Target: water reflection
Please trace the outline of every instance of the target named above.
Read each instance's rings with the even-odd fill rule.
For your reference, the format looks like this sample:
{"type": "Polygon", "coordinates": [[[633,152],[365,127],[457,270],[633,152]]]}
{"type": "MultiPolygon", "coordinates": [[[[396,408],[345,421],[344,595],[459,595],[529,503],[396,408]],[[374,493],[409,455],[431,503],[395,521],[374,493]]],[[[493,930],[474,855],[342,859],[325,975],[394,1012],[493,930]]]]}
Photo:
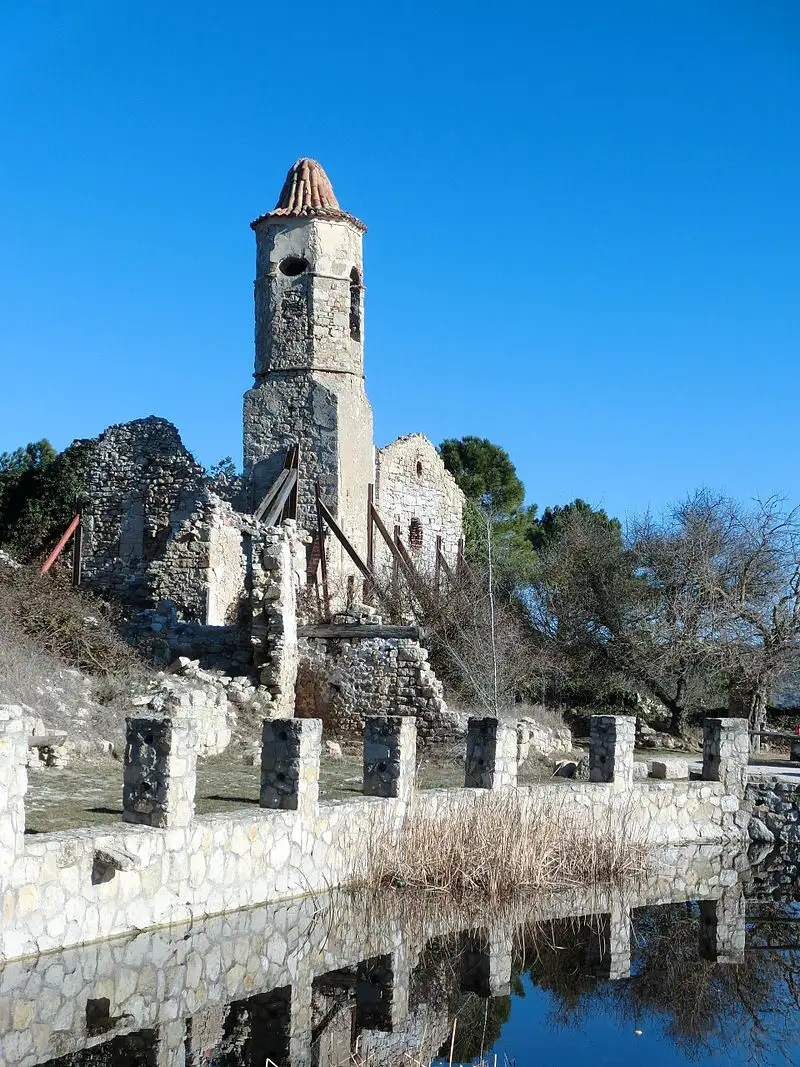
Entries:
{"type": "Polygon", "coordinates": [[[0,1063],[19,1067],[48,1064],[95,1067],[264,1067],[270,1061],[285,1067],[339,1067],[360,1056],[372,1065],[426,1062],[452,1047],[457,1062],[506,1053],[521,1065],[553,1056],[561,1063],[586,1062],[587,1041],[604,1049],[598,1063],[662,1062],[799,1063],[800,923],[796,858],[789,855],[731,856],[714,848],[695,848],[669,854],[655,875],[625,890],[542,894],[524,907],[490,915],[437,906],[423,909],[392,897],[379,899],[341,894],[252,910],[6,965],[0,972],[0,1063]]]}

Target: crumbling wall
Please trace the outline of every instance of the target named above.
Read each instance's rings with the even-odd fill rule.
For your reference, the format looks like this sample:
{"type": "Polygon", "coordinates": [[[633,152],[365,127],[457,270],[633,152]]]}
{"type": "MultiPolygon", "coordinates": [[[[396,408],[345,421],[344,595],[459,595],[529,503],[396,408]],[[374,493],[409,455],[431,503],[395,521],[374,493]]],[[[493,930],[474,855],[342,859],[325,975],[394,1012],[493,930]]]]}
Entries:
{"type": "Polygon", "coordinates": [[[459,717],[447,708],[441,683],[428,662],[428,651],[414,639],[377,637],[357,640],[301,638],[295,713],[299,716],[321,718],[328,733],[338,736],[360,736],[366,716],[382,714],[415,716],[421,742],[452,741],[461,729],[459,717]]]}
{"type": "Polygon", "coordinates": [[[312,528],[316,525],[315,484],[319,481],[325,501],[334,511],[338,505],[339,436],[338,438],[337,396],[307,372],[271,373],[265,382],[246,392],[244,403],[244,448],[245,474],[249,481],[251,506],[255,509],[274,483],[283,468],[288,450],[299,441],[301,450],[300,459],[297,518],[303,528],[312,528]]]}
{"type": "Polygon", "coordinates": [[[298,531],[295,520],[286,520],[281,527],[269,527],[253,539],[252,570],[250,598],[251,636],[254,669],[259,672],[261,684],[265,685],[272,697],[271,717],[293,717],[295,709],[295,688],[298,664],[297,608],[298,594],[305,580],[306,535],[298,531]]]}
{"type": "MultiPolygon", "coordinates": [[[[377,509],[390,532],[399,524],[401,539],[420,569],[433,573],[434,568],[437,536],[441,538],[442,553],[451,566],[455,565],[462,531],[463,493],[445,467],[433,444],[423,434],[412,434],[400,438],[376,452],[375,500],[377,509]]],[[[376,536],[376,560],[385,567],[389,562],[389,552],[382,539],[376,536]]]]}
{"type": "Polygon", "coordinates": [[[251,529],[245,517],[237,514],[230,505],[208,492],[197,504],[196,508],[174,531],[165,545],[161,558],[153,562],[150,568],[153,597],[158,600],[170,600],[175,604],[180,620],[198,622],[218,626],[236,624],[240,604],[244,596],[247,576],[247,540],[251,529]]]}
{"type": "Polygon", "coordinates": [[[142,605],[152,599],[150,564],[163,555],[172,529],[195,510],[203,495],[204,471],[182,444],[178,430],[164,419],[151,417],[109,427],[100,437],[92,449],[86,479],[87,502],[84,509],[83,582],[91,588],[129,604],[142,605]]]}

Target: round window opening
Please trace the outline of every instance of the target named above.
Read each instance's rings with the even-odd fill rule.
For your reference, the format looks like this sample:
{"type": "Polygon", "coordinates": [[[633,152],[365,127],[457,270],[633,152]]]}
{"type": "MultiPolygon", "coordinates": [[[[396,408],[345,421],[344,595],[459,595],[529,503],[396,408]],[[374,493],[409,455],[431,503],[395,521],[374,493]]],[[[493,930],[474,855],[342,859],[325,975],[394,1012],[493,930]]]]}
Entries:
{"type": "Polygon", "coordinates": [[[419,459],[416,463],[416,473],[418,477],[421,477],[423,473],[423,467],[422,463],[419,459]]]}
{"type": "Polygon", "coordinates": [[[279,269],[284,276],[292,277],[299,276],[307,270],[309,264],[305,258],[290,256],[283,259],[279,265],[279,269]]]}

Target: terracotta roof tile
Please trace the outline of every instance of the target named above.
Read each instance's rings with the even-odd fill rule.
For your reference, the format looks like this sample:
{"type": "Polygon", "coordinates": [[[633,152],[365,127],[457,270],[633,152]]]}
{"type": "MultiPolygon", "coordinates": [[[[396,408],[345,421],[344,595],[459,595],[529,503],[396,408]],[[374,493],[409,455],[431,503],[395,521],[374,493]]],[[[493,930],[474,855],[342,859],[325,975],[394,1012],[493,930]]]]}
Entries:
{"type": "Polygon", "coordinates": [[[314,217],[345,220],[354,224],[363,231],[367,231],[365,225],[353,216],[341,210],[327,175],[321,165],[315,160],[308,158],[300,158],[289,170],[275,208],[253,221],[252,227],[270,219],[314,217]]]}

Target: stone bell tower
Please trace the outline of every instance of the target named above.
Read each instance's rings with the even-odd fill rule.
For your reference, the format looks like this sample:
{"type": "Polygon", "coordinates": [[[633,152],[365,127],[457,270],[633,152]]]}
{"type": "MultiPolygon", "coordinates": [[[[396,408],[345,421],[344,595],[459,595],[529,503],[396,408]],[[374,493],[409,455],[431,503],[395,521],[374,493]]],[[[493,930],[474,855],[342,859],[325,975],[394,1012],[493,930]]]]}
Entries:
{"type": "MultiPolygon", "coordinates": [[[[275,209],[252,222],[256,237],[255,328],[255,383],[244,398],[244,465],[252,506],[256,506],[279,476],[289,447],[299,443],[300,457],[297,508],[298,524],[312,532],[316,527],[315,483],[320,483],[323,499],[363,558],[366,547],[366,513],[368,485],[374,480],[373,419],[364,386],[363,359],[364,341],[362,239],[366,226],[340,208],[324,169],[313,159],[299,159],[289,171],[275,209]]],[[[336,542],[328,547],[332,573],[342,578],[354,569],[336,542]]]]}

